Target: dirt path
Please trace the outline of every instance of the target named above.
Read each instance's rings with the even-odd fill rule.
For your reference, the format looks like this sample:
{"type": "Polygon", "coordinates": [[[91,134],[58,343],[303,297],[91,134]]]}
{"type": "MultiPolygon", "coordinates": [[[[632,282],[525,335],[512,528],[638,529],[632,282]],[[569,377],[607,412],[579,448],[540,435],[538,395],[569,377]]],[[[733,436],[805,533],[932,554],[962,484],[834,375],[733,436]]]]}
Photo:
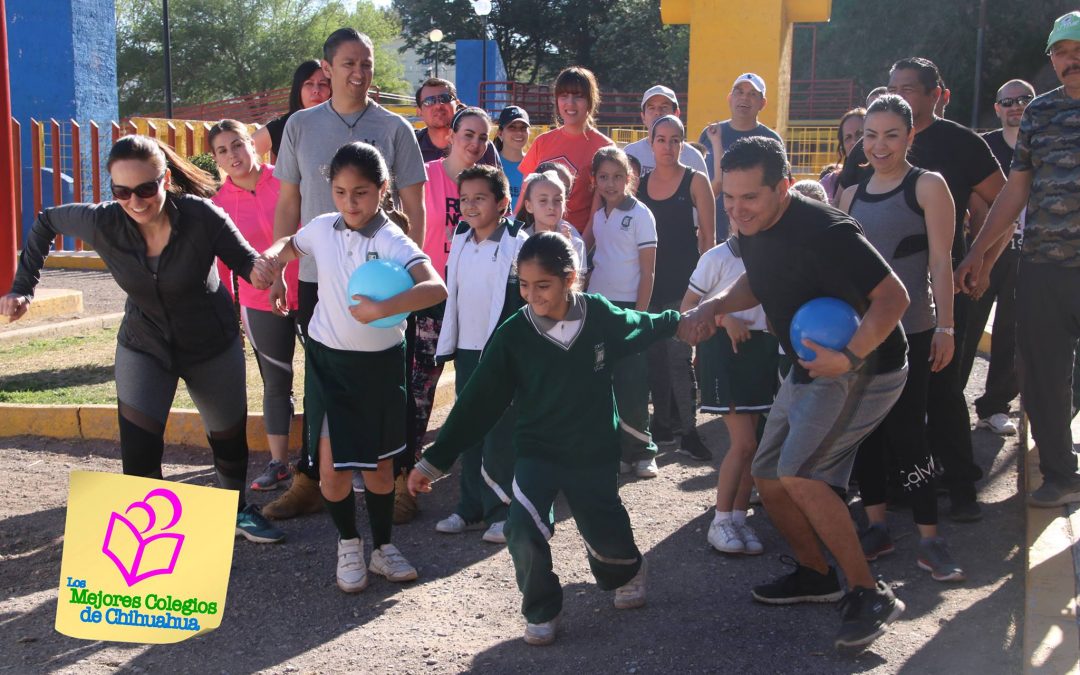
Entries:
{"type": "MultiPolygon", "coordinates": [[[[838,619],[831,606],[765,608],[750,601],[749,586],[785,570],[776,557],[786,551],[763,512],[751,517],[766,545],[766,555],[756,559],[726,557],[711,550],[705,541],[718,459],[703,465],[669,452],[661,455],[661,477],[650,481],[630,480],[621,488],[640,547],[650,560],[649,603],[645,609],[619,612],[591,580],[582,543],[562,503],[553,547],[556,568],[566,592],[559,642],[549,649],[525,646],[512,566],[505,548],[481,542],[478,531],[459,536],[436,535],[432,527],[456,504],[456,477],[440,482],[415,523],[395,529],[395,541],[420,571],[420,581],[399,587],[378,579],[360,596],[343,595],[334,585],[334,532],[326,515],[284,522],[289,541],[277,547],[237,543],[224,624],[219,630],[175,646],[149,646],[83,642],[53,632],[68,472],[74,469],[119,471],[118,451],[105,444],[72,444],[24,438],[0,440],[0,654],[0,672],[370,672],[375,673],[530,672],[679,673],[706,672],[820,673],[825,672],[1009,673],[1020,671],[1023,594],[1022,506],[1016,494],[1015,445],[987,433],[975,433],[977,456],[988,475],[981,492],[986,518],[980,523],[961,526],[944,521],[943,530],[970,579],[960,587],[938,584],[914,566],[915,534],[907,511],[889,513],[899,550],[875,565],[909,607],[902,620],[866,652],[841,656],[830,647],[838,619]]],[[[171,479],[213,484],[206,453],[171,447],[165,474],[171,479]]],[[[727,447],[720,420],[704,416],[703,434],[714,449],[727,447]]],[[[251,470],[260,469],[266,455],[254,455],[251,470]]],[[[360,505],[361,532],[368,528],[360,505]]]]}

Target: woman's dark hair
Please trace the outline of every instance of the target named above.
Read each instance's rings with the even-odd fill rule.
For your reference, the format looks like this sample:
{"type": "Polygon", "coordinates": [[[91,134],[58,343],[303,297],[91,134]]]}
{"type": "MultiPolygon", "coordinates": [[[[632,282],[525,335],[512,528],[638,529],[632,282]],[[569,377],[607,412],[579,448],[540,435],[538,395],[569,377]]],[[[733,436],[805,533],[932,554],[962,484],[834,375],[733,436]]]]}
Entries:
{"type": "Polygon", "coordinates": [[[655,120],[649,130],[649,137],[650,144],[654,138],[656,130],[661,124],[670,124],[675,125],[679,130],[681,135],[685,140],[686,136],[685,126],[680,118],[674,115],[665,115],[655,120]]]}
{"type": "Polygon", "coordinates": [[[572,189],[575,179],[574,175],[570,171],[562,162],[554,161],[549,160],[538,164],[534,173],[545,173],[549,171],[554,171],[560,178],[565,188],[568,196],[572,189]]]}
{"type": "Polygon", "coordinates": [[[457,183],[460,192],[462,184],[468,180],[486,180],[497,202],[509,197],[509,185],[505,174],[498,168],[488,165],[478,165],[464,169],[458,176],[457,183]]]}
{"type": "Polygon", "coordinates": [[[856,107],[845,113],[840,119],[837,129],[837,153],[838,159],[837,163],[842,165],[846,159],[846,155],[843,142],[844,126],[848,120],[854,117],[865,118],[867,111],[861,107],[856,107]]]}
{"type": "Polygon", "coordinates": [[[790,167],[782,144],[774,138],[756,136],[737,139],[725,153],[721,161],[721,170],[725,173],[736,170],[747,170],[757,167],[763,168],[763,185],[773,188],[783,179],[790,177],[790,167]]]}
{"type": "Polygon", "coordinates": [[[913,129],[913,114],[909,105],[906,100],[899,96],[894,94],[884,94],[872,103],[866,112],[867,116],[874,113],[881,112],[889,112],[900,116],[909,132],[913,129]]]}
{"type": "Polygon", "coordinates": [[[215,138],[221,134],[227,132],[231,132],[236,134],[244,141],[250,142],[252,138],[245,125],[237,120],[229,119],[223,119],[211,126],[207,133],[208,142],[212,148],[215,138]]]}
{"type": "Polygon", "coordinates": [[[304,83],[317,71],[321,70],[321,65],[319,61],[314,59],[301,63],[294,72],[289,98],[289,108],[288,112],[292,113],[303,108],[302,96],[301,95],[304,83]]]}
{"type": "Polygon", "coordinates": [[[191,195],[210,199],[217,191],[220,184],[212,176],[182,157],[174,150],[160,140],[141,135],[129,135],[118,139],[113,145],[107,160],[107,171],[116,162],[122,160],[138,160],[150,163],[162,174],[167,168],[170,173],[170,193],[177,195],[191,195]]]}
{"type": "MultiPolygon", "coordinates": [[[[344,168],[351,168],[356,171],[366,180],[379,186],[389,185],[390,179],[390,173],[383,157],[376,147],[370,144],[358,141],[354,141],[341,146],[334,155],[326,172],[328,180],[332,181],[344,168]]],[[[391,200],[388,207],[384,196],[384,203],[381,205],[390,219],[401,227],[403,231],[408,232],[408,219],[394,208],[391,200]]],[[[391,192],[387,190],[387,197],[391,192]]]]}
{"type": "Polygon", "coordinates": [[[554,115],[556,124],[561,126],[562,122],[558,114],[558,97],[565,93],[571,93],[584,95],[588,102],[588,112],[586,118],[586,127],[594,126],[601,98],[598,84],[594,74],[586,68],[579,66],[572,66],[562,70],[557,76],[553,87],[554,115]]]}
{"type": "Polygon", "coordinates": [[[523,244],[518,254],[516,264],[518,268],[522,263],[531,261],[536,263],[547,273],[565,280],[579,269],[579,265],[571,243],[567,238],[556,232],[541,232],[533,235],[523,244]]]}
{"type": "Polygon", "coordinates": [[[487,124],[489,131],[492,123],[491,119],[487,112],[478,107],[472,106],[468,106],[458,110],[453,117],[451,123],[451,130],[455,132],[459,130],[462,121],[467,118],[472,117],[477,117],[483,120],[487,124]]]}

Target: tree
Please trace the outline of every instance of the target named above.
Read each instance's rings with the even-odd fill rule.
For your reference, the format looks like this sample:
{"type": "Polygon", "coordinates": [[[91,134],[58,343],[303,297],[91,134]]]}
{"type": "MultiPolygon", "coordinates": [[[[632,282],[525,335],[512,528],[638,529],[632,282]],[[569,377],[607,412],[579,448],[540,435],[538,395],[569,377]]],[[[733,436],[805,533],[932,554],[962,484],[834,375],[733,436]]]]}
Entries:
{"type": "MultiPolygon", "coordinates": [[[[352,14],[337,0],[319,5],[301,0],[173,0],[170,4],[170,23],[174,105],[199,103],[289,85],[296,65],[305,59],[320,58],[322,42],[334,29],[350,25],[368,34],[376,45],[376,84],[382,91],[407,91],[398,57],[384,47],[401,32],[394,13],[376,8],[369,0],[360,0],[352,14]]],[[[163,56],[160,3],[141,0],[117,0],[117,68],[121,116],[163,110],[163,56]]]]}

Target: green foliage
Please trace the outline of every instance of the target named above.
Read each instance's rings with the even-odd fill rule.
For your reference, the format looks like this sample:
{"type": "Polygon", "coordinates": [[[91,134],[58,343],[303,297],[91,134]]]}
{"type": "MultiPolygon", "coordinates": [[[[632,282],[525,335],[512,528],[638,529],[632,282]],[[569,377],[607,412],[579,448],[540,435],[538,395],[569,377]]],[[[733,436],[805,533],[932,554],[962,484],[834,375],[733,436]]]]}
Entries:
{"type": "Polygon", "coordinates": [[[211,153],[205,152],[190,157],[189,160],[196,166],[220,182],[220,173],[217,165],[211,153]]]}
{"type": "MultiPolygon", "coordinates": [[[[332,30],[350,25],[368,34],[376,45],[376,84],[382,91],[407,91],[400,63],[384,46],[400,34],[400,25],[392,12],[376,8],[369,0],[360,0],[351,14],[341,1],[315,3],[304,0],[172,0],[170,7],[171,52],[174,106],[193,104],[290,85],[294,68],[303,60],[321,57],[321,45],[332,30]]],[[[117,69],[120,98],[120,114],[124,116],[163,110],[163,57],[161,3],[142,0],[117,0],[117,69]]]]}
{"type": "MultiPolygon", "coordinates": [[[[858,95],[863,96],[874,87],[886,84],[891,64],[903,57],[921,56],[932,60],[939,68],[952,97],[946,116],[965,124],[971,123],[979,1],[945,2],[938,0],[905,0],[901,2],[868,2],[864,0],[833,0],[832,21],[818,27],[816,75],[819,79],[855,79],[858,95]]],[[[1015,0],[987,0],[987,23],[980,97],[980,126],[991,127],[999,126],[991,106],[997,88],[1007,80],[1017,78],[1032,81],[1039,92],[1058,86],[1056,79],[1046,72],[1045,42],[1054,18],[1076,8],[1073,0],[1041,0],[1019,3],[1015,0]]],[[[799,31],[793,58],[793,78],[810,78],[810,31],[799,31]]]]}
{"type": "MultiPolygon", "coordinates": [[[[489,33],[498,45],[509,79],[533,83],[550,81],[558,70],[573,63],[593,69],[605,89],[639,89],[662,80],[677,88],[685,87],[688,52],[688,28],[662,26],[659,14],[659,0],[497,0],[489,17],[489,33]]],[[[400,15],[406,45],[431,58],[435,49],[426,36],[433,27],[445,33],[444,43],[452,43],[459,39],[480,39],[483,32],[483,21],[476,16],[468,0],[394,0],[394,7],[400,15]]],[[[453,55],[442,49],[443,61],[453,63],[453,55]]]]}

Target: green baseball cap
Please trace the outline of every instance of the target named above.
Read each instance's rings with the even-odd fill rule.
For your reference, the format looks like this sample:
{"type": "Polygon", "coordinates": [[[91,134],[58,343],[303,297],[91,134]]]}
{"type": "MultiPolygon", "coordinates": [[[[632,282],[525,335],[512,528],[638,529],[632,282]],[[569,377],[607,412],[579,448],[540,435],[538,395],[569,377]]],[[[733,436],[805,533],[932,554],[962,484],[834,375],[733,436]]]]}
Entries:
{"type": "Polygon", "coordinates": [[[1049,54],[1051,49],[1054,44],[1062,40],[1071,40],[1080,41],[1080,11],[1073,11],[1060,17],[1055,21],[1054,26],[1049,36],[1045,53],[1049,54]]]}

